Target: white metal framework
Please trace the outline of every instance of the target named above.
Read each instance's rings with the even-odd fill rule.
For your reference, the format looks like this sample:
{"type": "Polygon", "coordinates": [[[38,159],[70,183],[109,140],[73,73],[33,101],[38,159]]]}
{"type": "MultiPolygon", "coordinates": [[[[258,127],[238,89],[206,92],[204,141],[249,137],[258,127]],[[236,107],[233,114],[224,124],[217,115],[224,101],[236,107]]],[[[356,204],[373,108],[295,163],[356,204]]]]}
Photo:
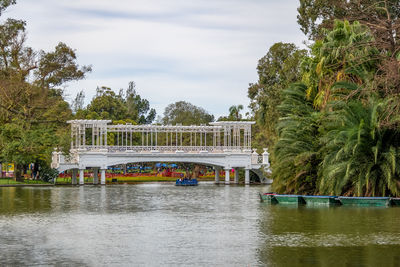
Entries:
{"type": "Polygon", "coordinates": [[[232,150],[251,150],[251,126],[255,122],[247,121],[236,121],[218,122],[210,123],[211,125],[190,126],[174,125],[132,125],[130,124],[106,125],[112,121],[106,120],[72,120],[67,122],[71,124],[71,148],[91,150],[106,149],[110,151],[122,151],[126,150],[139,151],[150,151],[154,150],[165,151],[206,151],[210,152],[232,150]]]}

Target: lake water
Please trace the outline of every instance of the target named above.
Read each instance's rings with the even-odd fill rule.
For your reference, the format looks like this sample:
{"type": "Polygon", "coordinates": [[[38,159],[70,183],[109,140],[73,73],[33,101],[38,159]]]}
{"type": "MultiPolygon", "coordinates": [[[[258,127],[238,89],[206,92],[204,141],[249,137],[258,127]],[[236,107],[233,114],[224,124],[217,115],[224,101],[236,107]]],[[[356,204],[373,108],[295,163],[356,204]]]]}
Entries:
{"type": "Polygon", "coordinates": [[[155,183],[153,184],[70,187],[36,187],[0,188],[0,265],[133,266],[342,266],[400,266],[400,209],[395,207],[385,208],[310,207],[272,206],[259,202],[258,192],[269,191],[267,186],[217,186],[211,183],[200,184],[196,187],[176,187],[172,184],[155,183]]]}

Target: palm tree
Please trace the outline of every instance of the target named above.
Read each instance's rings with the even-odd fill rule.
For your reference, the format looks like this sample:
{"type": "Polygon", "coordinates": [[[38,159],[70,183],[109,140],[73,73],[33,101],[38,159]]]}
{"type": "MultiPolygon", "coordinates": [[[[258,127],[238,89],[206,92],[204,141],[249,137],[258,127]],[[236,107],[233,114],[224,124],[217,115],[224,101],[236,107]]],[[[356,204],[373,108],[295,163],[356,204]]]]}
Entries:
{"type": "Polygon", "coordinates": [[[275,158],[272,168],[273,171],[272,176],[274,180],[273,185],[273,189],[280,193],[314,193],[316,188],[317,172],[317,168],[319,163],[318,150],[318,129],[319,113],[314,110],[312,103],[306,99],[306,93],[307,87],[303,84],[293,84],[287,89],[283,91],[283,103],[278,107],[282,115],[278,123],[278,140],[273,151],[275,158]]]}
{"type": "Polygon", "coordinates": [[[369,29],[365,26],[356,21],[352,23],[337,20],[332,31],[328,32],[324,39],[316,42],[311,49],[312,56],[305,59],[302,64],[303,76],[303,81],[308,87],[307,94],[308,98],[313,100],[314,105],[323,109],[332,98],[331,93],[332,85],[340,81],[345,81],[355,83],[360,85],[372,79],[377,67],[378,50],[369,44],[373,41],[373,37],[369,29]]]}
{"type": "Polygon", "coordinates": [[[232,120],[238,121],[242,119],[242,114],[241,116],[240,111],[244,109],[243,105],[239,104],[240,105],[234,105],[229,108],[229,118],[232,120]]]}
{"type": "Polygon", "coordinates": [[[331,104],[332,111],[325,122],[327,132],[321,140],[323,147],[323,160],[321,166],[321,177],[318,185],[320,193],[337,195],[378,196],[393,195],[398,196],[400,192],[400,134],[398,130],[385,127],[381,125],[381,119],[385,117],[386,107],[391,100],[380,100],[372,97],[364,103],[352,100],[349,104],[341,101],[331,104]]]}

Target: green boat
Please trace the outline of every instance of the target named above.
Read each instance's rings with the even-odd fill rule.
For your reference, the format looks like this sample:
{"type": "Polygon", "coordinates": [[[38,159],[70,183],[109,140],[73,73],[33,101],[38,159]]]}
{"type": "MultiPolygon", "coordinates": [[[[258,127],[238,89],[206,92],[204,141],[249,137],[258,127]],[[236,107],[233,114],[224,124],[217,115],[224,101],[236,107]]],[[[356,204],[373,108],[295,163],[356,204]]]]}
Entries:
{"type": "Polygon", "coordinates": [[[341,204],[339,200],[338,200],[336,196],[303,196],[303,198],[305,201],[307,205],[339,205],[341,204]]]}
{"type": "Polygon", "coordinates": [[[277,200],[279,204],[307,204],[301,195],[281,195],[275,194],[277,195],[274,195],[277,200]]]}
{"type": "Polygon", "coordinates": [[[400,198],[391,198],[391,205],[396,206],[400,206],[400,198]]]}
{"type": "Polygon", "coordinates": [[[275,194],[273,193],[259,193],[260,199],[263,203],[264,202],[272,204],[278,204],[278,202],[275,197],[275,194]]]}
{"type": "Polygon", "coordinates": [[[388,197],[338,197],[340,201],[343,205],[360,206],[389,206],[390,204],[390,198],[388,197]]]}

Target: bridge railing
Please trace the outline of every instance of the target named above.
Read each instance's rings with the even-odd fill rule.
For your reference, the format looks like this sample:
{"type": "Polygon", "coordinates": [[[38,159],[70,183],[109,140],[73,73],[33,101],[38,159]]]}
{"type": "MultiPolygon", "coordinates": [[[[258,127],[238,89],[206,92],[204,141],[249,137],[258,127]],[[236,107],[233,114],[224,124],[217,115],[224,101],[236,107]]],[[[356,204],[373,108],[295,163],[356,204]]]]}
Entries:
{"type": "Polygon", "coordinates": [[[52,161],[51,166],[52,168],[56,168],[60,166],[60,164],[75,164],[79,163],[79,155],[78,151],[74,150],[72,150],[71,149],[70,154],[66,155],[62,154],[64,153],[56,150],[52,152],[52,161]]]}
{"type": "Polygon", "coordinates": [[[211,146],[82,146],[79,151],[104,152],[112,153],[115,152],[122,152],[151,153],[188,153],[192,152],[199,153],[221,153],[225,152],[244,153],[249,153],[252,151],[244,149],[241,147],[212,146],[211,146]]]}
{"type": "Polygon", "coordinates": [[[263,159],[264,159],[262,155],[260,155],[255,152],[253,152],[251,156],[251,163],[254,164],[263,164],[263,159]]]}

